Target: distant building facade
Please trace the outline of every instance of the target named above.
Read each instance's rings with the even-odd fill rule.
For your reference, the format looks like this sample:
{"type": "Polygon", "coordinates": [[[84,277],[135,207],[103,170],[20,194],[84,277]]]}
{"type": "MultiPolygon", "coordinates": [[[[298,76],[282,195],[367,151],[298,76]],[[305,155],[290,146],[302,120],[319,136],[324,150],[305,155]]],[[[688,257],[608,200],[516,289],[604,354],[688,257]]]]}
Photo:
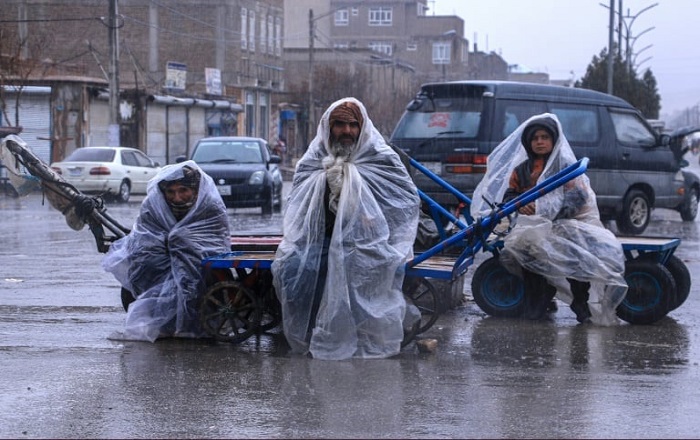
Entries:
{"type": "MultiPolygon", "coordinates": [[[[120,130],[121,143],[138,147],[162,162],[173,162],[176,155],[186,154],[197,139],[206,135],[229,134],[269,138],[276,133],[273,96],[284,91],[282,32],[284,16],[282,0],[169,0],[165,3],[142,0],[118,0],[117,16],[120,130]]],[[[51,86],[51,105],[69,112],[68,116],[53,113],[51,122],[46,122],[52,159],[57,159],[78,147],[103,144],[106,137],[109,110],[107,100],[110,58],[108,3],[114,0],[4,0],[0,9],[1,31],[0,53],[5,61],[34,59],[42,61],[26,72],[12,72],[0,68],[2,86],[51,86]],[[67,86],[72,90],[71,108],[62,105],[67,86]],[[59,128],[66,123],[73,126],[59,128]]],[[[2,124],[12,124],[6,117],[2,124]]]]}

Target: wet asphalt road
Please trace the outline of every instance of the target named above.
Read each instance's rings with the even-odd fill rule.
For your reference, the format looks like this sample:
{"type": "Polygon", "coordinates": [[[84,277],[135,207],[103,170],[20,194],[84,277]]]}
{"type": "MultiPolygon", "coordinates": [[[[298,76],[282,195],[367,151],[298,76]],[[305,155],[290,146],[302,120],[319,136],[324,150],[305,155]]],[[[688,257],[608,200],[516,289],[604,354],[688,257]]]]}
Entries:
{"type": "MultiPolygon", "coordinates": [[[[120,304],[118,282],[100,269],[100,258],[89,230],[72,231],[59,213],[43,203],[39,194],[16,200],[0,195],[0,438],[284,437],[489,438],[698,438],[700,431],[700,284],[695,278],[688,301],[656,325],[603,327],[579,325],[565,304],[550,320],[539,322],[489,318],[469,298],[469,279],[465,287],[466,304],[444,314],[426,336],[439,340],[435,353],[419,353],[412,344],[394,359],[327,362],[289,354],[280,335],[265,336],[237,345],[188,340],[164,340],[153,344],[109,340],[108,335],[120,329],[125,315],[120,304]]],[[[676,254],[687,264],[694,278],[700,273],[699,222],[683,223],[675,212],[658,211],[646,236],[680,236],[684,239],[676,254]]],[[[279,233],[279,214],[264,222],[255,210],[231,211],[232,228],[237,232],[279,233]]],[[[109,205],[109,213],[129,227],[138,212],[138,201],[123,205],[109,205]]]]}

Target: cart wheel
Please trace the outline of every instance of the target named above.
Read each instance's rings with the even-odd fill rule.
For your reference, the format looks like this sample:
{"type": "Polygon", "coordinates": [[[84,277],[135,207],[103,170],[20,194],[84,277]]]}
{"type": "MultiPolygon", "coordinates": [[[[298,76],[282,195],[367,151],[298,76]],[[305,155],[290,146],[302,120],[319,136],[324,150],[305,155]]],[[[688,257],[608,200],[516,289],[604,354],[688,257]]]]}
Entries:
{"type": "Polygon", "coordinates": [[[481,263],[474,273],[472,280],[472,294],[476,303],[485,313],[497,317],[520,317],[523,313],[525,305],[524,285],[522,279],[511,273],[501,264],[498,257],[494,256],[481,263]]]}
{"type": "Polygon", "coordinates": [[[625,279],[628,285],[628,290],[626,296],[617,308],[617,316],[623,320],[632,324],[651,324],[666,316],[675,297],[676,285],[672,274],[666,267],[656,262],[645,259],[636,259],[625,262],[625,279]]]}
{"type": "Polygon", "coordinates": [[[676,292],[672,302],[669,308],[669,312],[678,308],[686,301],[689,295],[691,286],[691,276],[689,270],[683,261],[674,255],[671,255],[665,265],[665,266],[672,275],[676,285],[676,292]]]}
{"type": "Polygon", "coordinates": [[[412,277],[407,277],[404,281],[403,291],[406,298],[414,304],[419,310],[421,314],[421,319],[417,331],[413,336],[425,332],[437,321],[441,309],[438,294],[431,282],[424,278],[412,277]]]}
{"type": "MultiPolygon", "coordinates": [[[[685,302],[689,295],[691,286],[691,276],[689,270],[683,261],[674,255],[671,255],[664,266],[669,270],[675,282],[676,288],[675,294],[670,302],[669,308],[669,312],[678,308],[685,302]]],[[[642,259],[657,262],[657,254],[645,254],[638,257],[638,259],[642,259]]]]}
{"type": "Polygon", "coordinates": [[[244,341],[258,331],[261,320],[261,308],[252,292],[237,281],[221,281],[211,286],[203,295],[199,312],[202,325],[205,331],[219,341],[238,343],[244,341]]]}

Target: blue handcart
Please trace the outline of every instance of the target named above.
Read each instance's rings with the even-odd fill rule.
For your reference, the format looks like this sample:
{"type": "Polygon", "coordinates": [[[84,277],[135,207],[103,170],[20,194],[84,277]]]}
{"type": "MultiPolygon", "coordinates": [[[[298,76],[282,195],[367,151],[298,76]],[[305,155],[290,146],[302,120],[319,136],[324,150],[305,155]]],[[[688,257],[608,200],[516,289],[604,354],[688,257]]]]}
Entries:
{"type": "MultiPolygon", "coordinates": [[[[477,266],[472,278],[472,293],[478,306],[490,316],[519,317],[523,311],[526,293],[521,279],[507,271],[498,261],[503,236],[509,231],[495,232],[496,226],[504,219],[514,214],[519,207],[533,201],[585,172],[589,159],[584,158],[502,206],[495,206],[488,216],[474,220],[467,212],[453,214],[419,190],[425,209],[435,222],[440,238],[437,244],[416,254],[407,264],[403,293],[421,311],[422,319],[416,330],[405,338],[405,343],[431,327],[445,308],[433,282],[437,280],[454,281],[465,275],[474,262],[475,255],[483,250],[494,255],[477,266]]],[[[209,284],[202,297],[200,316],[205,330],[218,340],[237,343],[277,327],[282,318],[272,283],[271,267],[280,236],[255,237],[233,237],[232,252],[205,259],[201,263],[209,284]]],[[[634,324],[648,324],[657,321],[684,302],[690,291],[690,275],[684,263],[673,254],[681,239],[674,238],[621,237],[621,241],[626,259],[626,279],[629,285],[628,295],[617,310],[619,318],[634,324]]],[[[455,196],[461,206],[469,207],[471,200],[415,160],[409,159],[410,165],[440,184],[455,196]]]]}
{"type": "MultiPolygon", "coordinates": [[[[474,220],[466,211],[453,214],[419,190],[425,210],[433,220],[439,235],[438,243],[415,254],[414,258],[406,263],[405,296],[421,310],[422,320],[413,335],[407,335],[407,340],[431,327],[445,307],[432,281],[439,280],[450,282],[460,279],[474,263],[474,257],[480,250],[494,255],[480,264],[473,274],[471,287],[475,302],[489,315],[516,317],[521,314],[526,292],[520,279],[506,271],[498,262],[504,232],[498,232],[495,228],[503,219],[515,213],[518,207],[533,201],[586,171],[588,159],[583,158],[505,205],[495,206],[488,216],[474,220]]],[[[205,329],[215,338],[223,341],[240,342],[255,334],[259,334],[277,327],[281,319],[280,307],[272,285],[271,265],[281,236],[253,237],[253,239],[232,237],[232,252],[202,260],[206,289],[202,296],[200,316],[205,329]]],[[[679,238],[647,237],[621,237],[626,267],[625,277],[629,287],[626,297],[617,310],[619,318],[634,324],[651,324],[682,305],[690,294],[691,276],[686,266],[674,253],[680,243],[679,238]]],[[[101,198],[82,194],[54,172],[31,151],[17,135],[21,129],[1,128],[0,138],[18,162],[40,181],[44,190],[61,197],[61,212],[71,211],[89,226],[100,252],[107,252],[111,243],[131,232],[109,215],[101,198]]],[[[455,196],[459,206],[467,207],[472,203],[470,199],[419,163],[398,150],[407,165],[425,174],[455,196]]],[[[125,310],[134,297],[122,288],[122,299],[125,310]]]]}

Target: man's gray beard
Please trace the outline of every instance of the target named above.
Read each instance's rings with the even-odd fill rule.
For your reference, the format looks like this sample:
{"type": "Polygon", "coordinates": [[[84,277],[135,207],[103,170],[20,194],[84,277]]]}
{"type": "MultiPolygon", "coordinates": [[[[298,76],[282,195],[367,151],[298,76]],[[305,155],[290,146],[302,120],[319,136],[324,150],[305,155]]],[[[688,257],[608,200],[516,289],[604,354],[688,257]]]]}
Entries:
{"type": "Polygon", "coordinates": [[[355,149],[356,143],[353,143],[347,146],[342,145],[339,141],[332,141],[329,147],[331,154],[336,157],[349,157],[350,153],[355,149]]]}

